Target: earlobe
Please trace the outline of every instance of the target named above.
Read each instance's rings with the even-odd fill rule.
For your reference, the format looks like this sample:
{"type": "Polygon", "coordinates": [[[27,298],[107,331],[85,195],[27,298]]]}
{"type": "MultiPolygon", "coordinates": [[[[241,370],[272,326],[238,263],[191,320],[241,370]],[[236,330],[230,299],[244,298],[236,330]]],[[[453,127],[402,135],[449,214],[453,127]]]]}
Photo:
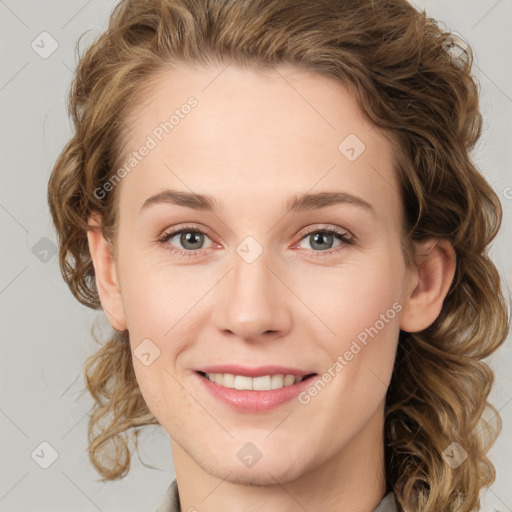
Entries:
{"type": "Polygon", "coordinates": [[[101,222],[99,216],[93,214],[89,219],[88,223],[92,228],[87,233],[89,249],[93,263],[95,273],[96,285],[102,306],[113,328],[119,331],[123,331],[127,329],[121,294],[118,279],[117,270],[111,248],[105,239],[101,230],[101,222]]]}
{"type": "Polygon", "coordinates": [[[429,239],[418,244],[416,248],[416,269],[411,269],[412,275],[412,287],[407,291],[403,304],[403,308],[400,320],[400,329],[407,332],[419,332],[430,326],[440,314],[444,300],[448,292],[455,273],[456,263],[455,252],[450,242],[445,239],[429,239]]]}

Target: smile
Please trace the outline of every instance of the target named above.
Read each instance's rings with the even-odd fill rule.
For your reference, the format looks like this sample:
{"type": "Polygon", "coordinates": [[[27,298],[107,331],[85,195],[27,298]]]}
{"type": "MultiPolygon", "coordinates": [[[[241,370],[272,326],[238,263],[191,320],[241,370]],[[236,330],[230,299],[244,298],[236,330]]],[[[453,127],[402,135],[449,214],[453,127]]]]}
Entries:
{"type": "MultiPolygon", "coordinates": [[[[202,384],[213,398],[221,404],[226,405],[238,412],[261,414],[272,410],[294,399],[313,382],[313,378],[318,375],[314,373],[295,372],[303,374],[280,373],[264,374],[260,372],[255,376],[243,375],[232,373],[225,373],[210,371],[196,371],[195,374],[202,384]]],[[[257,373],[256,369],[251,372],[247,371],[243,373],[257,373]]],[[[276,372],[274,367],[271,371],[276,372]]]]}

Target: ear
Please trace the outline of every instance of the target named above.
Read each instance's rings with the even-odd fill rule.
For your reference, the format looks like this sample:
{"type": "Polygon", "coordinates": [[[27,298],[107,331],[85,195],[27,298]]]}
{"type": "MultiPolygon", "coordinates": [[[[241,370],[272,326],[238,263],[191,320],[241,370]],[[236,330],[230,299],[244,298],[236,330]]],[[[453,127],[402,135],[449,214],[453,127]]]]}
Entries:
{"type": "Polygon", "coordinates": [[[400,318],[400,329],[407,332],[419,332],[430,326],[440,314],[444,300],[454,277],[456,265],[456,257],[455,252],[450,242],[444,239],[430,239],[416,243],[416,268],[410,270],[409,289],[403,302],[403,308],[400,318]]]}
{"type": "Polygon", "coordinates": [[[126,322],[115,262],[110,244],[106,241],[101,230],[101,221],[99,215],[93,213],[89,218],[88,223],[92,228],[87,231],[89,249],[93,263],[97,288],[102,306],[113,328],[119,331],[126,331],[126,322]]]}

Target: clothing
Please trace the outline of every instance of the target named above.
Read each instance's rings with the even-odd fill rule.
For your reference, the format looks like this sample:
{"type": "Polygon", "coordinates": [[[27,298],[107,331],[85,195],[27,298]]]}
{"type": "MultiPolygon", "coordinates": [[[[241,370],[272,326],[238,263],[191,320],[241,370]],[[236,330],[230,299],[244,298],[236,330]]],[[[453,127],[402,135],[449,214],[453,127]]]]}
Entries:
{"type": "MultiPolygon", "coordinates": [[[[169,487],[163,497],[160,503],[157,507],[154,512],[180,512],[180,507],[178,490],[176,480],[174,480],[169,487]]],[[[384,497],[373,512],[397,512],[394,495],[394,492],[390,492],[384,496],[384,497]]]]}

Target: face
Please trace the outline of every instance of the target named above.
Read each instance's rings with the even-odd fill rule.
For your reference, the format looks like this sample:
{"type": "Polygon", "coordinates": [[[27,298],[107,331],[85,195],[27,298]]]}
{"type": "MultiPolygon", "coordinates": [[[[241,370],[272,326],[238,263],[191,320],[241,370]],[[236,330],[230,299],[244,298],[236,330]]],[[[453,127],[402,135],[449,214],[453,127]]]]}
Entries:
{"type": "Polygon", "coordinates": [[[129,332],[135,371],[146,404],[190,463],[221,479],[262,485],[290,481],[345,452],[363,435],[374,438],[382,428],[384,402],[394,363],[402,306],[410,287],[401,247],[402,203],[388,139],[365,119],[347,88],[336,80],[283,66],[276,71],[244,70],[232,64],[225,68],[174,67],[161,77],[142,108],[131,119],[123,162],[127,163],[135,150],[140,156],[120,182],[117,275],[121,296],[117,319],[129,332]],[[206,200],[184,200],[189,194],[208,195],[211,209],[206,200]],[[242,376],[209,379],[199,372],[242,376]],[[237,388],[274,386],[276,390],[241,390],[237,388]],[[165,124],[174,112],[172,130],[165,124]],[[279,380],[278,374],[295,376],[279,380]],[[170,189],[183,195],[166,194],[170,189]]]}

